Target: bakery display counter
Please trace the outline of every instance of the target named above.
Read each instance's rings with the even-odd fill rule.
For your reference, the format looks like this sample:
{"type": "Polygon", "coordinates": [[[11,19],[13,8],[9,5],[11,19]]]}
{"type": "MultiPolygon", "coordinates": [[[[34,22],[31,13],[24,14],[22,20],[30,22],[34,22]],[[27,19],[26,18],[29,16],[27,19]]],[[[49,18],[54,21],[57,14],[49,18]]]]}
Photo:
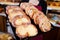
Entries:
{"type": "Polygon", "coordinates": [[[60,2],[47,2],[47,10],[60,10],[60,2]]]}
{"type": "Polygon", "coordinates": [[[5,5],[19,5],[20,1],[21,0],[0,0],[0,4],[5,5]]]}
{"type": "MultiPolygon", "coordinates": [[[[38,30],[38,34],[35,36],[33,37],[22,38],[23,39],[20,38],[16,35],[16,28],[15,28],[11,25],[11,23],[9,22],[8,15],[4,14],[4,13],[2,13],[0,15],[3,16],[7,17],[7,20],[4,21],[8,21],[8,23],[7,24],[10,24],[8,25],[9,26],[9,28],[11,27],[11,29],[9,29],[11,31],[12,28],[13,35],[15,36],[15,40],[32,40],[36,38],[39,38],[44,40],[59,40],[60,39],[60,34],[59,33],[60,33],[60,28],[58,28],[57,26],[55,27],[52,24],[52,29],[49,32],[41,32],[41,30],[37,27],[38,30]],[[43,35],[41,36],[41,35],[43,35]],[[40,37],[41,37],[41,38],[40,37]]],[[[4,9],[6,14],[6,9],[4,9]]],[[[1,5],[4,5],[5,3],[1,5]]],[[[7,5],[10,5],[10,4],[7,4],[7,5]]],[[[6,6],[4,8],[6,8],[6,6]]],[[[34,24],[33,21],[32,22],[34,24]]],[[[1,23],[3,25],[3,23],[1,23]]],[[[34,25],[37,26],[37,25],[34,25]]],[[[55,10],[55,9],[54,9],[55,10]]],[[[2,19],[2,18],[1,19],[2,19]]],[[[3,18],[4,19],[4,18],[3,18]]],[[[2,21],[2,20],[1,20],[2,21]]],[[[37,40],[37,39],[36,40],[37,40]]]]}
{"type": "Polygon", "coordinates": [[[0,4],[5,5],[19,5],[19,3],[9,2],[0,2],[0,4]]]}

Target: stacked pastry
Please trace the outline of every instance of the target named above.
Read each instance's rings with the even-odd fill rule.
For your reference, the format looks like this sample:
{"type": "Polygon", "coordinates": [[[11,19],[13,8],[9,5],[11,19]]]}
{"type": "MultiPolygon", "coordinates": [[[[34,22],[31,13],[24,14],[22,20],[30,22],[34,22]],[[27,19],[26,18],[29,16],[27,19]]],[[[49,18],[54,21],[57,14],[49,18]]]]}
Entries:
{"type": "Polygon", "coordinates": [[[39,11],[39,10],[29,3],[21,3],[20,7],[24,10],[25,10],[26,14],[29,16],[30,16],[31,19],[33,19],[35,24],[38,25],[40,26],[38,27],[42,30],[41,31],[45,32],[50,31],[51,27],[51,25],[48,18],[42,13],[44,12],[39,11]]]}
{"type": "Polygon", "coordinates": [[[31,24],[30,18],[26,15],[20,7],[16,6],[7,6],[6,8],[6,12],[8,15],[9,20],[11,23],[16,29],[16,33],[18,37],[23,38],[33,36],[37,35],[38,32],[36,28],[33,24],[31,24]]]}
{"type": "Polygon", "coordinates": [[[20,7],[16,6],[7,6],[6,8],[6,12],[8,15],[9,20],[11,23],[16,29],[16,33],[18,37],[22,38],[29,37],[37,35],[38,32],[36,27],[32,24],[30,18],[33,20],[36,25],[39,25],[39,27],[42,32],[46,32],[51,30],[51,25],[48,18],[43,14],[44,13],[40,11],[36,8],[30,3],[21,3],[20,7]],[[23,11],[24,9],[25,11],[26,12],[23,11]],[[28,17],[29,15],[30,17],[31,18],[28,17]],[[28,15],[28,16],[27,17],[27,15],[28,15]]]}

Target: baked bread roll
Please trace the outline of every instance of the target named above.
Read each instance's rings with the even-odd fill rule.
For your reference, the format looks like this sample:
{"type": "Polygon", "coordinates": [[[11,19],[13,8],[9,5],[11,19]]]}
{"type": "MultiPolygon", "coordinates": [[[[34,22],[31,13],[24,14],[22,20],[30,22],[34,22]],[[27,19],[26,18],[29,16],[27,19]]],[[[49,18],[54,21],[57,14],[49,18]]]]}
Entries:
{"type": "Polygon", "coordinates": [[[9,6],[5,8],[7,9],[6,12],[8,15],[9,19],[11,23],[16,29],[16,33],[18,37],[23,38],[27,37],[36,36],[38,32],[37,33],[37,29],[32,23],[31,25],[31,20],[30,19],[23,11],[20,7],[16,6],[9,6]]]}
{"type": "Polygon", "coordinates": [[[26,24],[31,24],[31,22],[29,18],[30,17],[24,16],[17,15],[17,16],[12,19],[14,19],[13,22],[15,26],[18,26],[26,24]]]}
{"type": "Polygon", "coordinates": [[[23,38],[27,37],[36,36],[38,32],[35,26],[31,24],[27,24],[29,25],[22,25],[16,28],[16,34],[19,36],[17,37],[23,38]]]}
{"type": "Polygon", "coordinates": [[[9,20],[15,28],[15,26],[18,26],[23,24],[27,24],[31,23],[29,16],[28,18],[27,16],[20,7],[16,6],[7,6],[6,10],[8,10],[6,12],[8,15],[9,20]]]}
{"type": "Polygon", "coordinates": [[[20,7],[22,8],[23,10],[25,10],[26,14],[29,15],[31,19],[33,19],[35,24],[37,25],[38,23],[39,27],[41,29],[41,31],[45,32],[50,31],[51,28],[51,25],[48,18],[43,14],[43,12],[40,11],[35,7],[33,5],[30,5],[30,3],[27,4],[27,3],[21,3],[20,7]],[[29,5],[28,5],[29,4],[29,5]]]}

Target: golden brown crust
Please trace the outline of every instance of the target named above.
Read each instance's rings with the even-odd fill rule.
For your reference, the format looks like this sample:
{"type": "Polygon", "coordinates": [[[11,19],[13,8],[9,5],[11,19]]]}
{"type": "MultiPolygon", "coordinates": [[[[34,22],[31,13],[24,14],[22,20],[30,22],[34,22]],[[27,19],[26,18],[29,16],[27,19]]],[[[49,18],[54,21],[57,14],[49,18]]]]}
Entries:
{"type": "MultiPolygon", "coordinates": [[[[50,31],[51,27],[51,25],[48,18],[43,14],[44,13],[40,11],[32,5],[33,6],[28,7],[30,6],[28,5],[29,3],[27,5],[23,4],[24,6],[28,6],[24,8],[24,10],[25,10],[27,15],[29,15],[31,19],[33,19],[35,24],[37,25],[38,23],[40,30],[41,28],[41,31],[45,32],[45,29],[46,31],[47,29],[46,33],[48,31],[50,31]],[[31,15],[30,16],[30,14],[31,14],[31,15]],[[42,26],[42,24],[43,24],[43,25],[42,26]],[[46,25],[45,26],[45,24],[46,24],[46,25]],[[44,30],[42,30],[42,29],[43,29],[44,30]],[[48,30],[48,29],[49,29],[50,30],[48,30]]],[[[23,6],[21,7],[23,8],[23,6]]]]}
{"type": "Polygon", "coordinates": [[[16,29],[16,33],[18,37],[22,38],[29,37],[37,35],[38,32],[37,31],[36,27],[32,24],[31,23],[30,19],[23,11],[19,9],[14,7],[14,9],[12,6],[10,10],[10,7],[8,7],[7,12],[9,19],[9,20],[16,29]]]}
{"type": "Polygon", "coordinates": [[[16,28],[16,33],[18,37],[23,38],[24,38],[28,36],[27,33],[25,26],[22,25],[16,28]],[[23,32],[22,34],[20,33],[23,32]]]}
{"type": "Polygon", "coordinates": [[[31,24],[31,22],[29,18],[30,17],[24,16],[17,15],[17,16],[13,18],[13,22],[15,26],[18,26],[26,24],[31,24]],[[25,19],[25,20],[24,21],[24,19],[25,19]]]}
{"type": "Polygon", "coordinates": [[[22,38],[29,37],[37,35],[38,32],[35,26],[31,24],[27,25],[22,25],[16,28],[16,32],[17,36],[22,38]]]}
{"type": "MultiPolygon", "coordinates": [[[[20,7],[17,6],[7,6],[6,9],[7,12],[6,12],[8,14],[9,21],[12,23],[13,26],[15,25],[16,26],[15,21],[19,19],[25,18],[25,20],[29,21],[28,23],[23,23],[23,24],[28,24],[28,23],[31,23],[30,19],[29,19],[29,17],[27,17],[27,16],[20,7]],[[19,18],[17,16],[19,16],[19,18]],[[16,16],[17,18],[15,18],[16,16]]],[[[21,24],[22,24],[22,23],[21,24]]]]}

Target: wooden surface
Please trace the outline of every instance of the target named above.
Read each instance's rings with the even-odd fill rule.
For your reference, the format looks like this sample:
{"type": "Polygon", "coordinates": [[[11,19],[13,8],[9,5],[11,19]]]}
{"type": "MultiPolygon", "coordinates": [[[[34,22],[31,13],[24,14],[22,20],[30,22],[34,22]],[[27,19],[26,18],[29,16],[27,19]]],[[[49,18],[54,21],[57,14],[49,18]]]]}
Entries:
{"type": "Polygon", "coordinates": [[[6,32],[7,31],[6,28],[6,18],[2,16],[0,16],[0,31],[6,32]]]}

